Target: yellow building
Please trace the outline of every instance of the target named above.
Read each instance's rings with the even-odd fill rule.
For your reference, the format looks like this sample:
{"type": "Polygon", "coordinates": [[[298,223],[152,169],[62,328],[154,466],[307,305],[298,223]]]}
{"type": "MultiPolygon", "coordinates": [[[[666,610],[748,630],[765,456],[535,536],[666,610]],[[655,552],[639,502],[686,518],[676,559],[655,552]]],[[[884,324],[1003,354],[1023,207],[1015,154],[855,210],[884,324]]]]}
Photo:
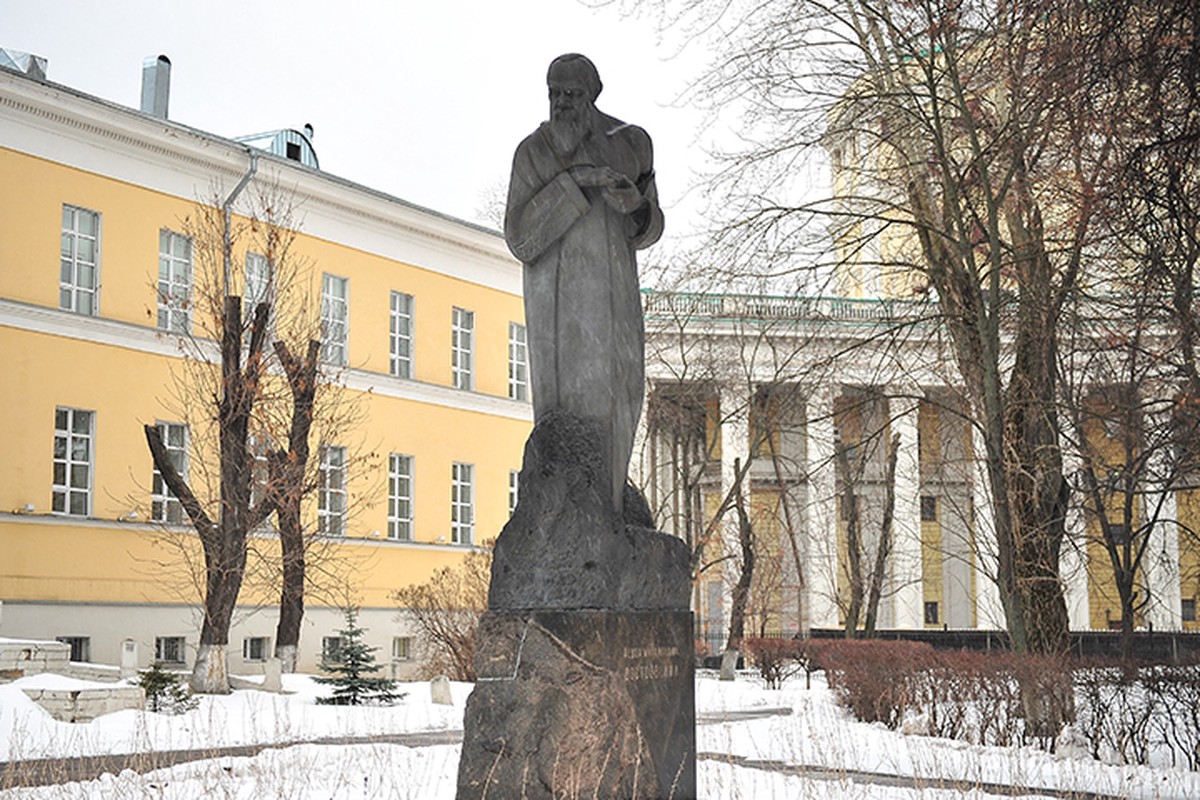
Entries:
{"type": "MultiPolygon", "coordinates": [[[[42,80],[0,68],[0,354],[0,442],[0,637],[65,638],[77,659],[118,664],[123,640],[137,641],[142,665],[156,659],[190,665],[198,632],[197,593],[170,568],[179,555],[162,546],[164,531],[188,536],[175,520],[156,480],[142,425],[159,422],[187,465],[205,458],[173,412],[176,382],[186,366],[186,331],[200,336],[189,299],[196,270],[183,223],[201,197],[228,195],[247,175],[251,176],[233,211],[242,212],[255,187],[284,186],[301,211],[293,253],[309,265],[305,279],[322,300],[326,359],[333,361],[361,420],[340,445],[321,450],[326,469],[334,472],[308,522],[328,530],[327,548],[348,579],[326,593],[360,605],[369,640],[395,659],[394,674],[413,667],[415,633],[388,594],[459,561],[466,550],[498,534],[510,511],[523,441],[530,428],[520,269],[497,234],[319,171],[306,133],[286,130],[274,139],[276,154],[175,123],[165,117],[165,78],[160,61],[143,92],[145,111],[127,108],[42,80]],[[356,472],[337,461],[346,452],[363,454],[356,472]]],[[[230,670],[251,673],[270,651],[275,622],[270,587],[248,585],[230,638],[230,670]]],[[[299,653],[299,668],[311,670],[343,621],[331,598],[315,605],[310,598],[299,653]]],[[[254,260],[253,254],[235,252],[236,264],[254,260]]]]}

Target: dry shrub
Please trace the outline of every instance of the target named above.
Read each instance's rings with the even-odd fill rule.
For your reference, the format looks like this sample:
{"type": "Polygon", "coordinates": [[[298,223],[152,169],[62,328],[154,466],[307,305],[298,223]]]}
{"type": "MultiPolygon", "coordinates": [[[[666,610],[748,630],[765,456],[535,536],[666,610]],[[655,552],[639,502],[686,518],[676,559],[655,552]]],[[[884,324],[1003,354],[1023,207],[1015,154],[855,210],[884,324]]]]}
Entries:
{"type": "Polygon", "coordinates": [[[862,640],[829,642],[822,657],[828,681],[842,705],[863,722],[881,722],[894,730],[908,714],[920,716],[929,735],[994,745],[1037,744],[1048,749],[1063,726],[1073,718],[1074,707],[1070,666],[1064,659],[1007,653],[991,654],[968,651],[936,651],[926,643],[862,640]]]}
{"type": "Polygon", "coordinates": [[[481,549],[468,552],[460,566],[439,568],[426,583],[411,585],[393,593],[392,597],[403,611],[407,612],[420,630],[425,651],[423,669],[428,676],[447,675],[451,680],[472,682],[476,679],[475,648],[479,620],[486,609],[491,565],[491,549],[481,549]]]}
{"type": "Polygon", "coordinates": [[[913,642],[870,640],[843,640],[827,642],[820,655],[828,683],[841,704],[860,720],[866,722],[881,722],[894,730],[908,710],[917,710],[918,675],[932,666],[934,650],[929,644],[913,642]]]}
{"type": "Polygon", "coordinates": [[[1200,665],[1169,665],[1147,666],[1136,669],[1108,660],[1093,660],[1078,670],[1074,679],[1080,707],[1078,730],[1087,741],[1092,757],[1129,764],[1147,764],[1156,760],[1170,763],[1172,767],[1200,770],[1200,665]]]}
{"type": "Polygon", "coordinates": [[[779,689],[786,680],[801,671],[806,673],[806,688],[811,688],[811,675],[819,666],[819,654],[825,642],[811,639],[756,638],[743,639],[742,646],[743,652],[757,668],[767,688],[779,689]]]}

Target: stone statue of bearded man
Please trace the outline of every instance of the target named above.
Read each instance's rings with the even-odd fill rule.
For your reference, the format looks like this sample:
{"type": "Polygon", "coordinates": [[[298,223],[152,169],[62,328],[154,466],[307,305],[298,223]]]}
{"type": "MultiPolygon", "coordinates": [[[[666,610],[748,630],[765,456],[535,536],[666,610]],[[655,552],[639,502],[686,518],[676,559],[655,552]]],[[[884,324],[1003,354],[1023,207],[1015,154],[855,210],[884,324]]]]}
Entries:
{"type": "Polygon", "coordinates": [[[644,393],[644,333],[635,251],[653,244],[661,235],[664,219],[657,200],[650,137],[641,129],[600,112],[594,105],[602,86],[596,67],[583,55],[567,54],[552,61],[547,75],[551,118],[519,144],[514,157],[505,220],[505,235],[509,248],[524,265],[524,290],[535,424],[557,410],[600,425],[605,473],[611,476],[614,508],[620,514],[625,480],[644,393]]]}

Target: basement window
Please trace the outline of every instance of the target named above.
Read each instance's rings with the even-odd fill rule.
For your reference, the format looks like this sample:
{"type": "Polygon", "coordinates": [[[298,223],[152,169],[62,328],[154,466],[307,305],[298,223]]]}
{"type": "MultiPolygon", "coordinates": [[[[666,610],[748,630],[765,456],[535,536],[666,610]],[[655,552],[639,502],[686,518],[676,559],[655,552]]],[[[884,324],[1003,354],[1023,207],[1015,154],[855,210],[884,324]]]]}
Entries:
{"type": "Polygon", "coordinates": [[[90,638],[81,636],[58,636],[56,641],[70,645],[70,650],[69,661],[74,662],[90,662],[90,638]]]}
{"type": "Polygon", "coordinates": [[[185,637],[179,636],[170,636],[166,637],[157,637],[155,641],[155,660],[161,664],[181,665],[185,663],[185,637]]]}
{"type": "Polygon", "coordinates": [[[249,662],[265,662],[268,648],[266,637],[248,637],[243,640],[243,660],[249,662]]]}

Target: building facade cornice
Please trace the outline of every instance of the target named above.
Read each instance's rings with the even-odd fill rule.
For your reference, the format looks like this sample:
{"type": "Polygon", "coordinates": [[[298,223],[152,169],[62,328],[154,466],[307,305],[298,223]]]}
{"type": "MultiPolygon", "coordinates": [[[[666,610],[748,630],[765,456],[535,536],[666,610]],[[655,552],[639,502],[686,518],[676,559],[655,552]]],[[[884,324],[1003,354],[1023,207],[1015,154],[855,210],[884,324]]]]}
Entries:
{"type": "MultiPolygon", "coordinates": [[[[213,184],[231,186],[249,170],[247,145],[168,120],[164,120],[55,84],[39,81],[7,71],[0,71],[0,144],[6,148],[194,202],[212,192],[213,184]]],[[[304,233],[407,264],[513,294],[521,293],[521,270],[498,232],[433,211],[325,172],[263,152],[257,153],[261,165],[256,181],[263,187],[275,182],[293,192],[303,218],[304,233]]]]}

